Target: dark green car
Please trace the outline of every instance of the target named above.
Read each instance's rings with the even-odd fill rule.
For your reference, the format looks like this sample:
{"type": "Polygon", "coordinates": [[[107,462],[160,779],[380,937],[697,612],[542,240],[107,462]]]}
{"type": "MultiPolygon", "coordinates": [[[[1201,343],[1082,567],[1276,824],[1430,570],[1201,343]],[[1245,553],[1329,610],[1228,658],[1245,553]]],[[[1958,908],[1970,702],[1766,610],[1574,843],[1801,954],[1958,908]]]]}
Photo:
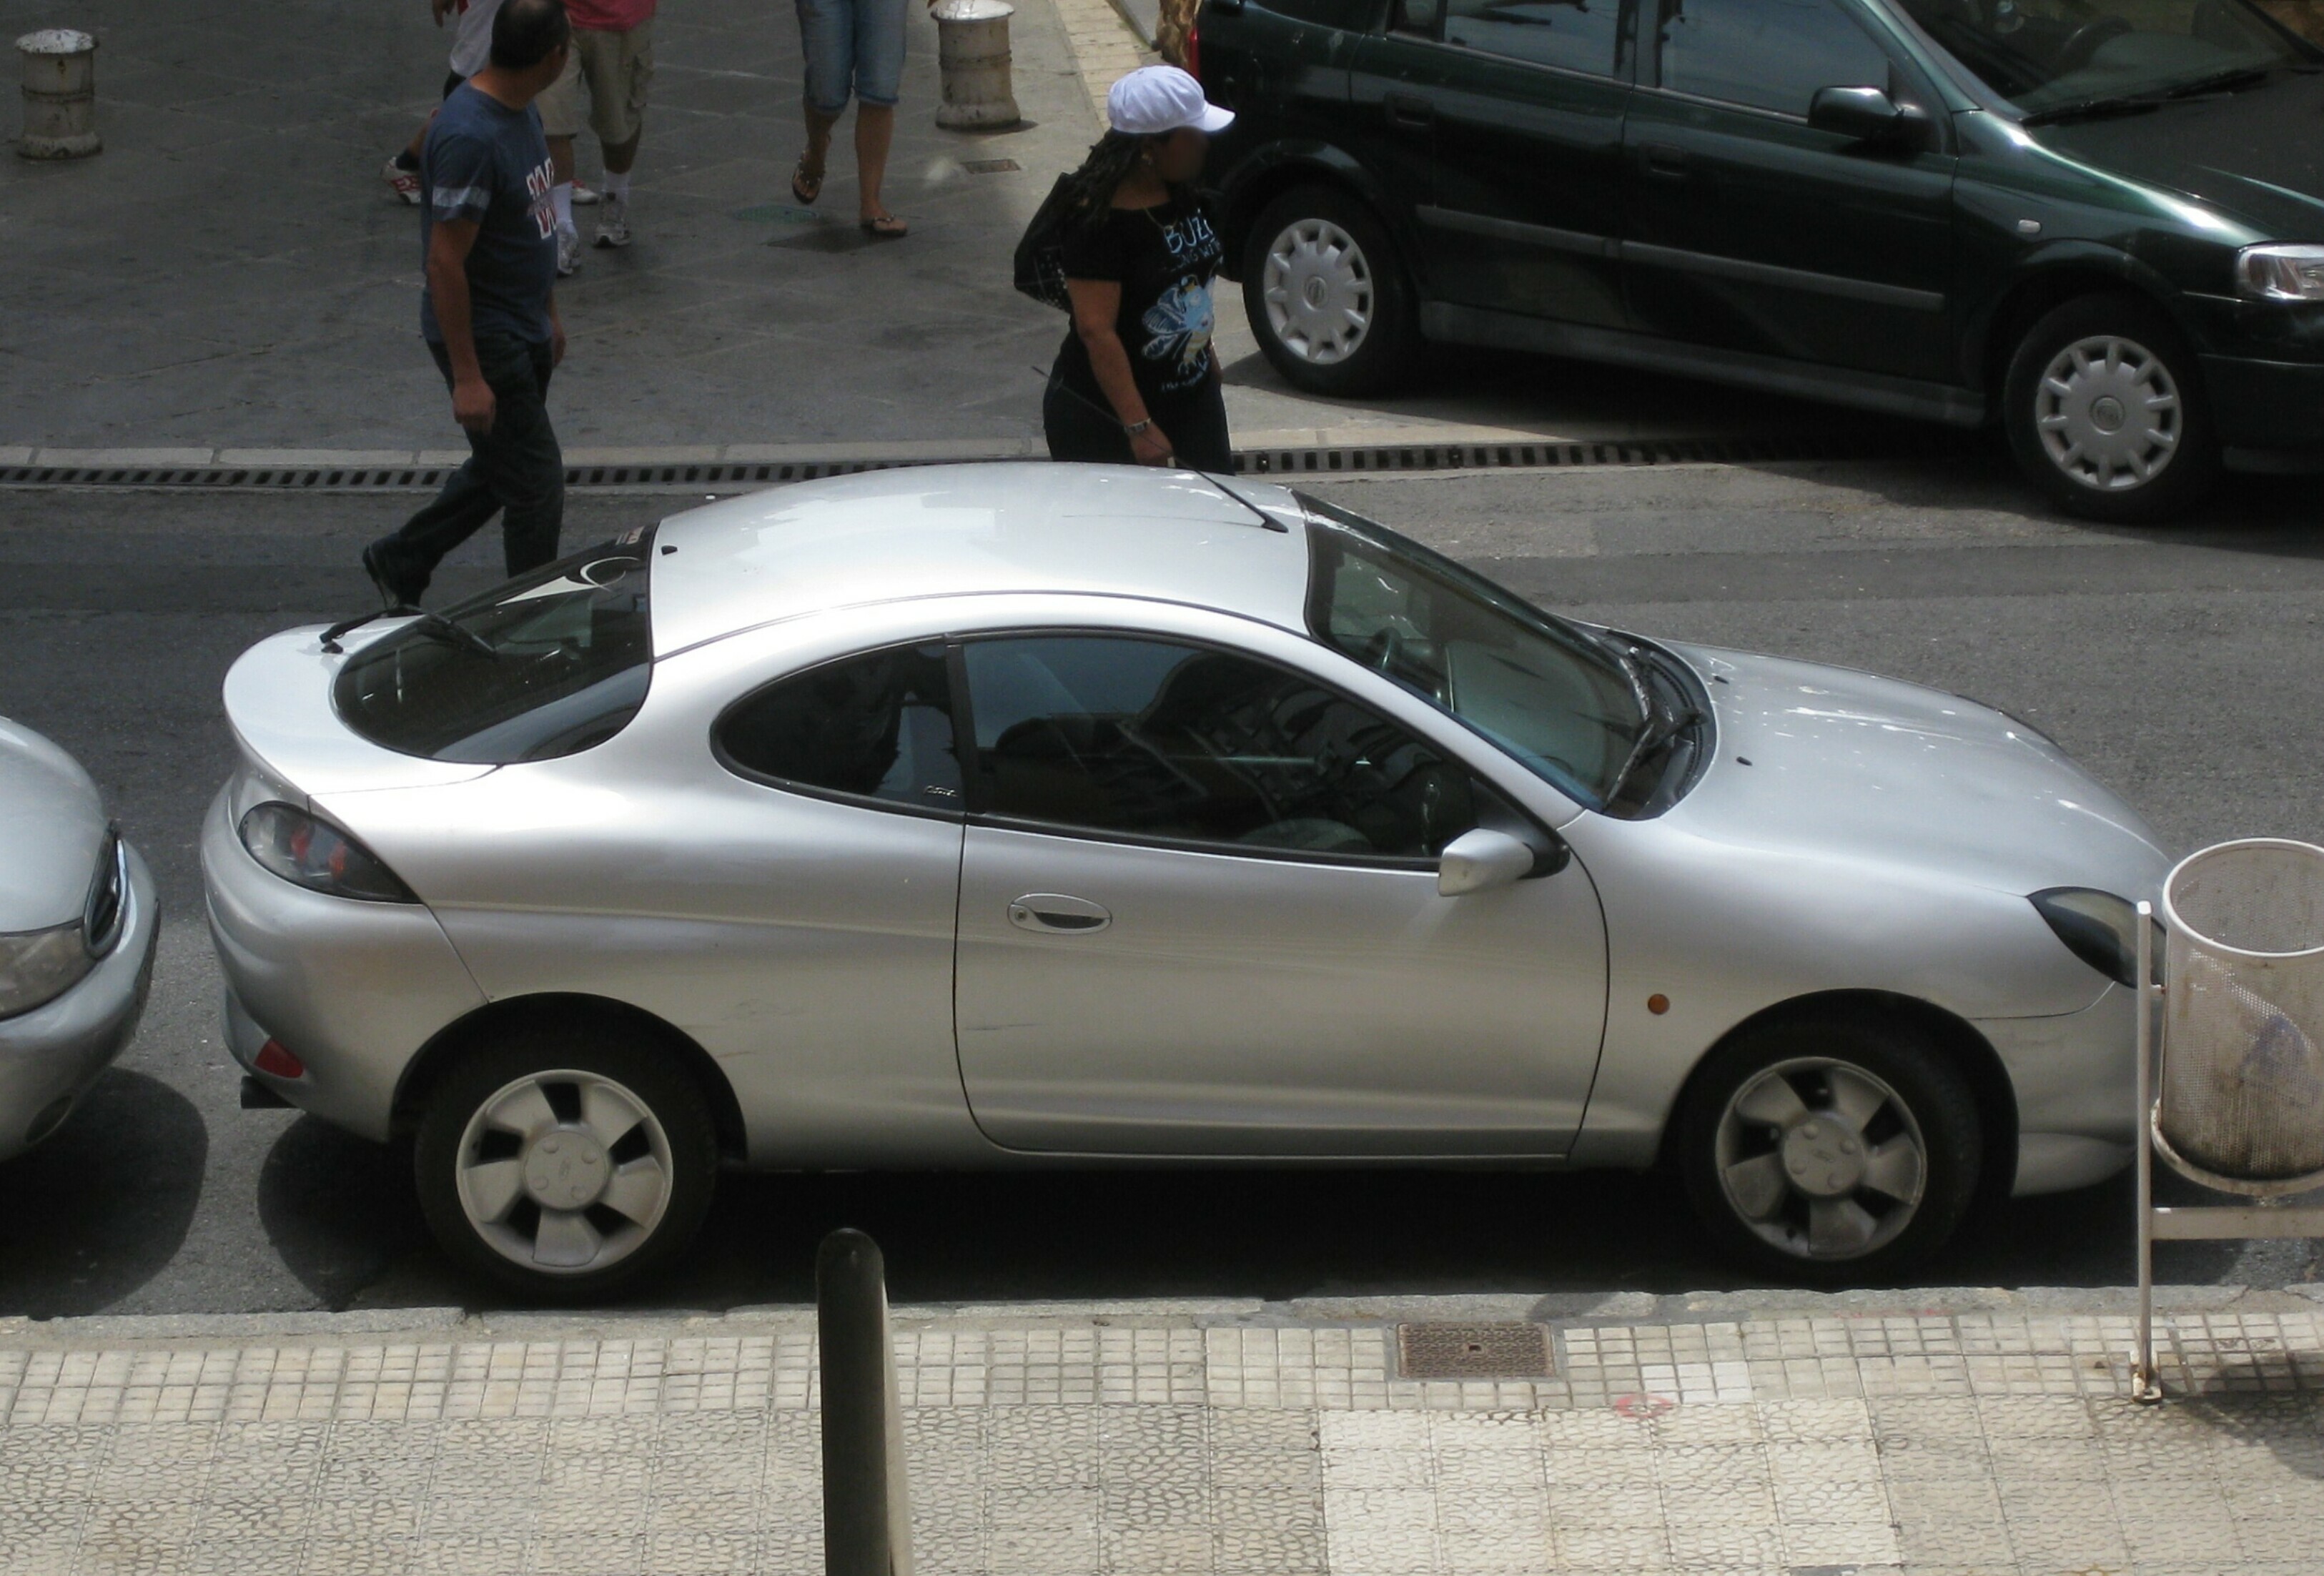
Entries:
{"type": "Polygon", "coordinates": [[[2226,469],[2324,471],[2324,54],[2241,0],[1209,0],[1199,19],[1198,67],[1211,97],[1240,112],[1213,153],[1231,259],[1259,344],[1291,382],[1318,393],[1357,396],[1391,388],[1422,340],[1498,346],[1668,371],[1965,426],[1999,421],[2029,475],[2065,509],[2104,520],[2151,520],[2187,507],[2226,469]]]}

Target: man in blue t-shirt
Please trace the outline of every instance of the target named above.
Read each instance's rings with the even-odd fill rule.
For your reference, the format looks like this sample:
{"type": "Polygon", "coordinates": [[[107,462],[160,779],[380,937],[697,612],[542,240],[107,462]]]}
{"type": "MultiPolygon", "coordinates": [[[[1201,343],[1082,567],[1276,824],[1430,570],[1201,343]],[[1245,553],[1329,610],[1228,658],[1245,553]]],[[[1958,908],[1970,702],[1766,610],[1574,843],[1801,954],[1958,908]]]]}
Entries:
{"type": "Polygon", "coordinates": [[[556,250],[552,168],[534,98],[559,78],[569,49],[570,27],[561,0],[506,0],[493,19],[489,64],[447,97],[429,129],[421,161],[421,233],[425,277],[420,320],[423,336],[451,392],[454,419],[466,430],[472,453],[432,502],[395,531],[364,548],[363,564],[389,606],[416,606],[441,558],[503,511],[506,571],[512,576],[555,558],[561,526],[564,466],[544,402],[552,371],[564,356],[565,338],[554,300],[556,250]]]}

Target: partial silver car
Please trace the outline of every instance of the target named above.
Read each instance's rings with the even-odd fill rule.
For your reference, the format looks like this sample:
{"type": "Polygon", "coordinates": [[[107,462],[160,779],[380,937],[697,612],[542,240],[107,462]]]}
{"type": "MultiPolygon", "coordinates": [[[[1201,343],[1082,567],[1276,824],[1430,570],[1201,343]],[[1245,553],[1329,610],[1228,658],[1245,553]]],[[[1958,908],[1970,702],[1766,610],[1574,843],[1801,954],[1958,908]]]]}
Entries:
{"type": "Polygon", "coordinates": [[[150,980],[158,916],[152,881],[141,857],[112,827],[95,784],[70,756],[40,733],[0,717],[0,1160],[9,1159],[44,1140],[64,1123],[83,1093],[125,1046],[136,1028],[150,980]]]}
{"type": "Polygon", "coordinates": [[[1777,1276],[1849,1280],[1897,1275],[1947,1240],[1975,1200],[2090,1184],[2130,1157],[2133,900],[2156,891],[2166,857],[2135,814],[2024,723],[1959,696],[1826,667],[1657,641],[1555,619],[1395,533],[1279,487],[1130,469],[1002,465],[884,473],[784,488],[679,513],[438,615],[266,640],[231,670],[224,698],[244,759],[209,813],[202,849],[234,1055],[287,1101],[374,1139],[414,1132],[420,1199],[448,1251],[532,1295],[591,1296],[677,1252],[702,1218],[720,1163],[803,1169],[1154,1163],[1674,1166],[1722,1242],[1777,1276]]]}

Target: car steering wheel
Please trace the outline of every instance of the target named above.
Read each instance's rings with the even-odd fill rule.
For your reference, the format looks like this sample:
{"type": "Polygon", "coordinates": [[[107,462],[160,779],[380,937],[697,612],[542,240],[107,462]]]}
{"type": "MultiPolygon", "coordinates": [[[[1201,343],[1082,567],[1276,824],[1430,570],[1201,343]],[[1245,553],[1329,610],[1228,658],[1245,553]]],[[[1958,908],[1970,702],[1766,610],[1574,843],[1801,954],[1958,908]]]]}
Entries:
{"type": "Polygon", "coordinates": [[[2132,25],[2120,16],[2108,15],[2097,18],[2080,25],[2067,38],[2058,51],[2056,69],[2061,73],[2080,69],[2089,63],[2097,50],[2105,43],[2132,32],[2132,25]]]}

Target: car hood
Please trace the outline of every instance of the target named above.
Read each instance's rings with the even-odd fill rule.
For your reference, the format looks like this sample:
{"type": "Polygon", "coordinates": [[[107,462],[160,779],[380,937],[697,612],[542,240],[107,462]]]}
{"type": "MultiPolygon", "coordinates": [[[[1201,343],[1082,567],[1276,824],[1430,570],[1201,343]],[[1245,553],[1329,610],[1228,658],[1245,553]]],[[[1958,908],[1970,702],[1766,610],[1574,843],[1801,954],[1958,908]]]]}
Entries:
{"type": "Polygon", "coordinates": [[[2220,97],[2165,104],[2143,114],[2030,128],[2039,143],[2088,166],[2176,192],[2240,219],[2272,238],[2324,241],[2324,76],[2281,75],[2259,87],[2220,97]]]}
{"type": "Polygon", "coordinates": [[[2153,834],[2129,806],[2076,767],[2052,742],[2006,714],[1958,696],[1848,669],[1708,648],[1672,647],[1696,668],[1712,696],[1719,735],[1717,756],[1697,786],[1669,813],[1705,837],[1874,866],[1897,867],[2019,895],[2057,886],[2093,886],[2133,899],[2156,897],[2170,860],[2153,834]]]}
{"type": "Polygon", "coordinates": [[[0,717],[0,934],[45,929],[81,918],[108,825],[99,793],[85,771],[64,751],[33,731],[0,717]]]}

